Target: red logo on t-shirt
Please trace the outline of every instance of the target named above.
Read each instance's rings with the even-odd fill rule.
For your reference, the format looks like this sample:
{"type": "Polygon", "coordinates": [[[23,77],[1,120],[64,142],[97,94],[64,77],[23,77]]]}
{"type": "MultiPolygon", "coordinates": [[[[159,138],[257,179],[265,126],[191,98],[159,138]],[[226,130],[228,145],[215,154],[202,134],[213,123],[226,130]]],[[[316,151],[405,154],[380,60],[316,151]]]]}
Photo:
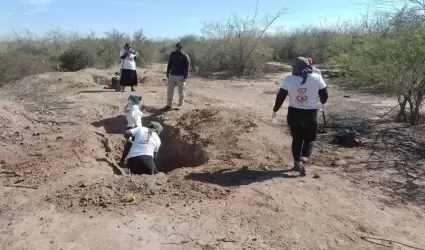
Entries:
{"type": "Polygon", "coordinates": [[[296,100],[299,102],[306,102],[308,100],[308,96],[304,95],[300,95],[296,97],[296,100]]]}
{"type": "Polygon", "coordinates": [[[297,95],[296,97],[296,101],[302,103],[306,102],[308,100],[308,96],[307,95],[303,95],[307,92],[307,88],[298,88],[297,91],[300,95],[297,95]]]}
{"type": "Polygon", "coordinates": [[[308,88],[301,88],[297,89],[297,92],[301,94],[302,94],[306,93],[307,89],[308,88]]]}

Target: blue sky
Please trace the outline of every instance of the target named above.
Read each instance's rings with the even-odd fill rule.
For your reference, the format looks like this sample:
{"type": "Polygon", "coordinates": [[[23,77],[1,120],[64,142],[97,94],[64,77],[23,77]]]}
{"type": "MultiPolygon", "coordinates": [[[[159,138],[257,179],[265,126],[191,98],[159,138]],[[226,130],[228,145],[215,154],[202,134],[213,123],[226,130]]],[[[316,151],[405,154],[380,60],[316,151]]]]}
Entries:
{"type": "MultiPolygon", "coordinates": [[[[32,0],[0,0],[0,35],[8,34],[14,29],[27,28],[36,33],[40,34],[54,27],[58,27],[68,30],[87,32],[91,29],[97,32],[101,32],[115,28],[123,32],[131,33],[135,30],[143,28],[146,35],[150,37],[174,37],[191,33],[200,33],[202,26],[202,21],[219,21],[226,20],[232,12],[243,16],[253,14],[255,7],[255,0],[159,0],[32,0]]],[[[264,13],[272,13],[281,8],[285,7],[290,11],[276,22],[275,26],[292,27],[322,23],[331,24],[340,21],[359,19],[360,14],[364,13],[369,7],[361,0],[308,0],[298,1],[288,0],[259,0],[259,12],[264,13]]]]}

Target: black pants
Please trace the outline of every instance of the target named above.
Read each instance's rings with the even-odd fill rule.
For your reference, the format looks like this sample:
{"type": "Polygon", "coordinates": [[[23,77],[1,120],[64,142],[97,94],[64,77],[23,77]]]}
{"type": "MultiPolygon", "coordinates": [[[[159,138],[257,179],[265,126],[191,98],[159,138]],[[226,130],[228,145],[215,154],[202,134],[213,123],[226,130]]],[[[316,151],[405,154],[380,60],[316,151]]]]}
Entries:
{"type": "Polygon", "coordinates": [[[301,156],[306,157],[310,157],[312,153],[314,146],[314,141],[316,140],[318,123],[317,116],[317,109],[311,109],[307,110],[290,107],[288,109],[287,121],[293,138],[292,143],[292,151],[293,157],[295,161],[299,161],[301,156]]]}
{"type": "Polygon", "coordinates": [[[127,161],[127,165],[130,170],[132,174],[146,174],[153,175],[156,167],[155,168],[154,158],[151,156],[145,155],[141,155],[143,156],[138,156],[129,158],[127,161]]]}

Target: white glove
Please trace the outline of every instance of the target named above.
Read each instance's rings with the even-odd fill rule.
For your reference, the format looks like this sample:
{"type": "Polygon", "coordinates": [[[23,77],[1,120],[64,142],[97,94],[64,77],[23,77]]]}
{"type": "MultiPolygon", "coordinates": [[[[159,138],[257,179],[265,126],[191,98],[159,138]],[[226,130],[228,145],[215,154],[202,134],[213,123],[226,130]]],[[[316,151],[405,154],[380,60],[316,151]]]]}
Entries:
{"type": "Polygon", "coordinates": [[[318,107],[320,112],[321,112],[325,111],[326,107],[326,104],[323,104],[319,102],[318,107]]]}
{"type": "Polygon", "coordinates": [[[278,113],[274,112],[272,114],[272,123],[276,123],[276,120],[277,114],[278,113]]]}

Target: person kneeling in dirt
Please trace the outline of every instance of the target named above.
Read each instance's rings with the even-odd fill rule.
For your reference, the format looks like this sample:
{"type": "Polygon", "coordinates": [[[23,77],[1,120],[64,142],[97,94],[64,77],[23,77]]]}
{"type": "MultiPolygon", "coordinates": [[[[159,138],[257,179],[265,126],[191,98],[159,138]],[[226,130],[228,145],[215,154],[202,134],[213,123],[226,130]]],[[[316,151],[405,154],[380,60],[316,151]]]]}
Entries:
{"type": "Polygon", "coordinates": [[[160,148],[161,142],[159,135],[162,132],[163,128],[159,123],[155,122],[151,122],[149,127],[145,127],[141,126],[125,131],[124,136],[129,142],[133,137],[132,145],[127,157],[126,158],[127,162],[127,166],[130,170],[132,174],[149,174],[153,175],[156,169],[155,162],[159,148],[160,148]]]}
{"type": "Polygon", "coordinates": [[[289,104],[287,117],[287,121],[293,138],[292,143],[292,152],[294,160],[294,166],[292,170],[299,172],[301,176],[306,176],[306,167],[308,163],[308,159],[311,155],[314,147],[314,141],[316,140],[318,123],[317,116],[319,105],[322,106],[327,102],[328,96],[326,85],[322,77],[317,73],[313,73],[313,69],[307,59],[303,57],[299,57],[294,61],[292,75],[287,76],[284,80],[277,95],[272,115],[272,120],[276,119],[276,112],[279,110],[287,96],[289,96],[289,104]],[[319,98],[321,104],[317,103],[319,98]]]}
{"type": "MultiPolygon", "coordinates": [[[[142,98],[141,96],[135,95],[130,95],[128,98],[128,102],[124,109],[124,112],[126,116],[127,122],[126,130],[128,130],[132,129],[136,127],[141,127],[142,125],[142,118],[143,114],[141,110],[140,109],[140,105],[142,98]]],[[[124,165],[125,161],[126,158],[130,150],[132,145],[131,142],[127,141],[124,146],[123,154],[119,163],[120,165],[124,165]]]]}

